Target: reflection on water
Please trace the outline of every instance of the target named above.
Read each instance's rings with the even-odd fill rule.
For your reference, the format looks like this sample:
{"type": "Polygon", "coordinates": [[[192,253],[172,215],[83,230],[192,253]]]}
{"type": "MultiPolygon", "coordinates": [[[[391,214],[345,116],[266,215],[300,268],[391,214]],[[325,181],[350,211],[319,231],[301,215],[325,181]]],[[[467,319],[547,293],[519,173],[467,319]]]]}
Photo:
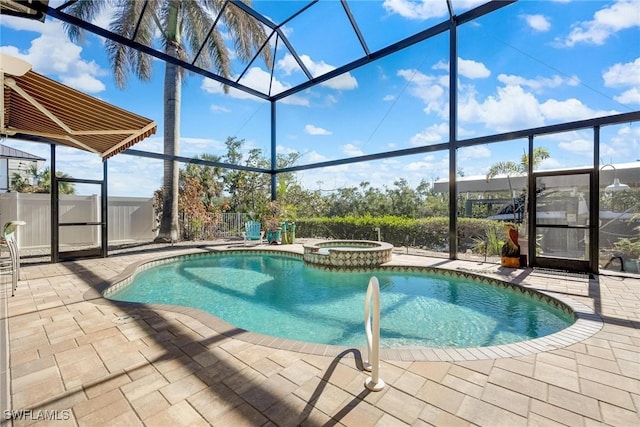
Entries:
{"type": "Polygon", "coordinates": [[[305,266],[303,261],[293,257],[244,253],[198,257],[169,263],[139,272],[132,284],[109,296],[115,300],[181,305],[202,309],[238,327],[258,333],[310,342],[364,347],[364,300],[369,279],[374,274],[379,280],[381,292],[381,342],[383,347],[418,346],[441,347],[468,347],[497,345],[539,337],[559,331],[574,322],[571,316],[543,302],[514,291],[491,285],[434,274],[395,272],[376,270],[369,272],[332,272],[305,266]]]}

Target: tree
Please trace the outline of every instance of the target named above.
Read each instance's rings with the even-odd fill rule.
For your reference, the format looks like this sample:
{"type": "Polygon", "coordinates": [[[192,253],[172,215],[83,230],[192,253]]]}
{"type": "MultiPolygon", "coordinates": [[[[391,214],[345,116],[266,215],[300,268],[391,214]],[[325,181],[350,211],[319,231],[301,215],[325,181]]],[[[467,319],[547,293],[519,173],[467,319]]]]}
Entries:
{"type": "MultiPolygon", "coordinates": [[[[243,59],[251,58],[254,50],[260,48],[266,39],[266,34],[261,24],[232,3],[222,0],[198,0],[184,1],[162,0],[151,2],[120,0],[113,2],[81,0],[74,3],[65,10],[71,15],[89,21],[98,16],[105,7],[115,5],[115,12],[109,25],[109,31],[147,46],[152,46],[158,35],[167,55],[189,62],[189,57],[199,53],[195,64],[206,69],[215,68],[220,76],[229,78],[231,74],[231,54],[225,42],[229,35],[233,38],[236,54],[243,59]],[[224,7],[224,12],[220,15],[224,28],[219,23],[214,27],[214,19],[224,7]],[[199,52],[200,45],[205,47],[199,52]]],[[[165,62],[164,91],[164,154],[179,156],[181,89],[184,70],[173,63],[165,62]]],[[[164,160],[164,170],[161,225],[156,241],[173,241],[179,237],[178,206],[179,168],[176,161],[164,160]]],[[[118,87],[124,88],[128,73],[133,72],[142,80],[151,80],[152,59],[149,55],[107,38],[105,42],[118,87]]],[[[83,36],[82,29],[65,23],[71,41],[80,40],[83,36]]],[[[268,65],[271,61],[271,51],[265,48],[260,54],[268,65]]],[[[242,0],[245,4],[250,4],[250,0],[242,0]]]]}
{"type": "MultiPolygon", "coordinates": [[[[202,193],[201,197],[204,205],[207,208],[213,207],[222,194],[222,168],[194,163],[188,163],[184,170],[180,170],[180,186],[183,190],[187,185],[187,180],[192,179],[198,182],[202,187],[202,193]]],[[[220,157],[208,154],[203,154],[194,158],[214,162],[220,162],[220,157]]]]}
{"type": "MultiPolygon", "coordinates": [[[[31,165],[27,170],[25,175],[14,173],[11,180],[11,186],[12,190],[22,193],[51,193],[51,171],[49,167],[46,168],[41,171],[35,165],[31,165]]],[[[70,195],[75,194],[75,187],[73,183],[65,182],[59,182],[59,194],[63,194],[70,195]]],[[[71,178],[70,176],[57,170],[56,175],[59,178],[71,178]]]]}
{"type": "MultiPolygon", "coordinates": [[[[224,190],[230,198],[231,210],[237,212],[256,212],[259,206],[265,205],[268,199],[267,195],[269,184],[269,177],[264,174],[243,170],[227,169],[223,175],[223,180],[224,190]]],[[[260,149],[253,149],[249,151],[247,158],[243,161],[244,156],[242,152],[242,147],[245,141],[234,137],[228,137],[225,143],[227,149],[227,153],[223,158],[225,162],[232,164],[267,168],[269,164],[268,160],[262,157],[260,149]]]]}

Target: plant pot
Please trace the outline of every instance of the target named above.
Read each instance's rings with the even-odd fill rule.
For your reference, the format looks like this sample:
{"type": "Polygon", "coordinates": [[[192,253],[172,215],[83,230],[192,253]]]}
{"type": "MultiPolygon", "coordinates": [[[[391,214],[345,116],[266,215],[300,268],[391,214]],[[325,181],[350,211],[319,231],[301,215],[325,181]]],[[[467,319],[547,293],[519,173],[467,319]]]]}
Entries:
{"type": "Polygon", "coordinates": [[[513,268],[519,268],[520,266],[520,256],[516,257],[503,257],[505,256],[501,257],[501,265],[502,267],[513,268]]]}
{"type": "Polygon", "coordinates": [[[278,230],[267,230],[266,233],[266,238],[268,243],[271,244],[281,244],[281,229],[276,229],[278,230]]]}
{"type": "Polygon", "coordinates": [[[624,261],[624,270],[625,272],[634,273],[640,273],[640,259],[627,259],[625,260],[624,261]]]}
{"type": "Polygon", "coordinates": [[[295,241],[295,236],[296,224],[292,222],[285,221],[283,224],[282,231],[282,243],[285,244],[293,244],[295,241]]]}

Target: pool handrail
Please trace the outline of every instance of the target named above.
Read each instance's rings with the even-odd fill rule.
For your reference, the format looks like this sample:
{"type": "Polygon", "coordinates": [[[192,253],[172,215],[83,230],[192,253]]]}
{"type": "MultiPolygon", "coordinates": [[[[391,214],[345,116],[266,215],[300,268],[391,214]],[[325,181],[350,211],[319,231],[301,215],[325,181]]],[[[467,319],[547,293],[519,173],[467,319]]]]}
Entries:
{"type": "Polygon", "coordinates": [[[364,313],[365,321],[365,331],[367,339],[367,348],[368,350],[367,359],[364,364],[364,369],[372,373],[365,382],[365,387],[372,391],[379,391],[383,389],[385,384],[383,380],[379,378],[379,370],[380,360],[379,356],[380,342],[380,294],[379,285],[377,277],[372,276],[369,282],[365,299],[365,309],[364,313]],[[371,313],[371,301],[373,298],[373,313],[371,313]]]}

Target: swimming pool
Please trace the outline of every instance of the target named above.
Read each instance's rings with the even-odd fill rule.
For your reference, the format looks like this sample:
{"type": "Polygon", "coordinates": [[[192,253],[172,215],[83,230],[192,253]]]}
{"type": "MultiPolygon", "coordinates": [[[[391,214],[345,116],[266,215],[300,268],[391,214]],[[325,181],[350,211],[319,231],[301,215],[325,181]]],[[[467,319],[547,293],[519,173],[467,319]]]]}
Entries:
{"type": "Polygon", "coordinates": [[[374,275],[379,279],[381,292],[381,346],[388,348],[425,347],[452,348],[493,346],[541,337],[562,330],[574,322],[574,315],[563,304],[551,305],[543,298],[535,298],[508,287],[444,275],[410,270],[400,271],[382,268],[364,272],[327,271],[306,266],[300,256],[243,252],[238,251],[204,255],[170,261],[139,271],[128,284],[110,289],[104,295],[111,299],[121,301],[178,305],[201,309],[240,328],[261,334],[314,343],[363,347],[366,343],[363,324],[364,299],[369,278],[374,275]]]}

